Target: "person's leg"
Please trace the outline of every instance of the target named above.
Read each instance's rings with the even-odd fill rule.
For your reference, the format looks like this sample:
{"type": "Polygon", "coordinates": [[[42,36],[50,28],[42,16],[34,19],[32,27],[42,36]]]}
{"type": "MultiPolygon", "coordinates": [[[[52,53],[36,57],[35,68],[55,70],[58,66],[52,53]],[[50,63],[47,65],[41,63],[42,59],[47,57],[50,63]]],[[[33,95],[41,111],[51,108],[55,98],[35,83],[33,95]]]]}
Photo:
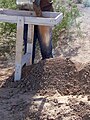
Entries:
{"type": "Polygon", "coordinates": [[[24,55],[27,51],[27,41],[28,29],[28,24],[24,24],[24,32],[23,36],[24,42],[24,55]]]}
{"type": "MultiPolygon", "coordinates": [[[[52,58],[53,57],[52,52],[52,29],[50,27],[46,26],[36,26],[38,27],[34,29],[34,37],[33,46],[33,50],[32,63],[34,63],[35,54],[36,40],[38,39],[40,47],[42,58],[43,59],[52,58]]],[[[42,11],[53,11],[52,2],[51,1],[53,0],[47,0],[43,1],[45,0],[40,0],[40,7],[42,11]]],[[[38,11],[35,11],[36,15],[38,16],[42,16],[41,11],[39,15],[38,11]]],[[[36,8],[35,10],[37,10],[36,8]]]]}
{"type": "Polygon", "coordinates": [[[52,29],[50,27],[46,26],[38,26],[38,38],[40,46],[41,51],[42,59],[52,58],[53,57],[52,52],[52,29]]]}
{"type": "Polygon", "coordinates": [[[34,28],[34,33],[33,46],[32,59],[32,64],[34,64],[35,55],[36,43],[36,42],[38,38],[38,26],[35,25],[34,28]]]}
{"type": "MultiPolygon", "coordinates": [[[[39,35],[38,39],[39,37],[39,42],[42,56],[42,59],[52,58],[53,57],[52,52],[52,28],[48,26],[38,26],[39,35]]],[[[41,0],[40,2],[40,6],[42,11],[48,11],[53,12],[52,0],[41,0]]]]}
{"type": "Polygon", "coordinates": [[[36,43],[37,39],[38,39],[40,47],[42,58],[43,59],[52,58],[53,57],[52,52],[52,31],[50,27],[44,26],[36,26],[35,24],[34,29],[34,34],[33,47],[32,60],[32,64],[34,64],[35,55],[36,43]]]}

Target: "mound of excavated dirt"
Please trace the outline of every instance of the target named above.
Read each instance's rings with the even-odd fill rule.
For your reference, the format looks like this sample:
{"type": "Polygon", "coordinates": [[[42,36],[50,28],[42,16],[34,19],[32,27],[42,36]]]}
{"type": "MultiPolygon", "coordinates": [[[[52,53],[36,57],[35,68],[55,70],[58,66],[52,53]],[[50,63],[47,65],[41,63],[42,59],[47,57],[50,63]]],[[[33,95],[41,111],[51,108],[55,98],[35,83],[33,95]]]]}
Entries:
{"type": "Polygon", "coordinates": [[[10,83],[11,87],[14,85],[16,85],[21,90],[26,91],[30,91],[34,90],[40,92],[41,92],[42,96],[45,92],[46,94],[48,90],[56,90],[62,95],[75,95],[86,94],[90,94],[90,67],[89,63],[86,67],[79,71],[76,68],[74,63],[68,59],[62,59],[58,57],[59,58],[52,59],[41,61],[37,64],[30,66],[24,68],[22,77],[23,76],[21,81],[16,83],[17,84],[11,84],[12,82],[10,83]]]}
{"type": "Polygon", "coordinates": [[[32,65],[27,67],[24,67],[22,73],[22,77],[21,81],[15,82],[13,82],[13,76],[6,80],[5,82],[0,89],[0,120],[51,120],[90,120],[90,64],[89,64],[82,69],[81,70],[77,70],[76,66],[73,62],[68,59],[63,59],[59,57],[57,58],[41,61],[37,64],[32,65]]]}

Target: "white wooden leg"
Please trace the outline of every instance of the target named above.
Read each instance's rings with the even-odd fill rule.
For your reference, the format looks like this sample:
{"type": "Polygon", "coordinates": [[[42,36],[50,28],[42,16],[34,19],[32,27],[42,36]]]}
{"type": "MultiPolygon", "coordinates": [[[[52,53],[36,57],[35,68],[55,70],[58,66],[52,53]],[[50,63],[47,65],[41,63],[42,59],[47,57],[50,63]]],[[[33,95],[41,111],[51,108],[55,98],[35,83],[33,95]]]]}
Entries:
{"type": "Polygon", "coordinates": [[[32,64],[32,54],[33,44],[34,30],[34,25],[28,25],[28,34],[27,47],[27,53],[29,53],[29,55],[30,55],[28,60],[27,61],[26,65],[28,66],[28,65],[32,64]]]}
{"type": "Polygon", "coordinates": [[[23,51],[22,53],[23,45],[23,36],[24,22],[24,18],[22,17],[18,17],[17,28],[17,34],[16,38],[17,36],[16,43],[16,50],[15,63],[15,76],[14,80],[16,81],[21,79],[21,75],[22,63],[22,55],[23,51]]]}

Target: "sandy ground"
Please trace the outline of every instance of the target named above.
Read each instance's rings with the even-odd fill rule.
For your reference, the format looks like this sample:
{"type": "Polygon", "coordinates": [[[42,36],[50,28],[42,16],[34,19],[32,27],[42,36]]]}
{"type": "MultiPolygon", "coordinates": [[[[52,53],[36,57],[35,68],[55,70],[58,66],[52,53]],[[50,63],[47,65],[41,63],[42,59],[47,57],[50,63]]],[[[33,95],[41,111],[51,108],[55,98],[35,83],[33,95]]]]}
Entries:
{"type": "Polygon", "coordinates": [[[0,120],[90,120],[90,64],[86,64],[90,62],[90,30],[90,8],[84,8],[80,6],[79,5],[80,12],[81,11],[82,15],[78,20],[78,21],[82,21],[81,25],[81,29],[82,37],[78,37],[78,35],[74,33],[72,38],[75,38],[72,40],[61,41],[60,40],[59,45],[61,45],[56,48],[56,53],[55,57],[61,55],[61,57],[56,58],[45,61],[42,61],[37,64],[24,68],[22,81],[18,82],[13,82],[13,66],[12,68],[13,63],[11,61],[8,65],[6,61],[1,60],[0,63],[0,120]],[[65,58],[69,57],[71,59],[62,59],[62,57],[66,57],[65,58]],[[65,43],[68,42],[68,44],[65,43]]]}
{"type": "Polygon", "coordinates": [[[78,55],[76,57],[72,57],[72,59],[77,60],[79,62],[85,63],[88,62],[86,63],[90,62],[90,56],[89,58],[90,54],[90,7],[85,8],[85,7],[82,6],[80,10],[82,16],[77,20],[82,23],[81,24],[80,27],[81,25],[81,29],[82,39],[78,40],[78,38],[75,43],[79,45],[80,49],[78,51],[78,55]]]}
{"type": "Polygon", "coordinates": [[[62,37],[58,43],[58,45],[55,52],[56,52],[56,53],[55,57],[56,56],[60,55],[64,57],[68,57],[72,59],[71,60],[82,63],[86,63],[90,62],[90,56],[89,58],[90,54],[90,7],[84,7],[84,6],[80,4],[79,6],[78,4],[78,7],[80,11],[80,16],[82,17],[77,18],[77,23],[81,24],[80,25],[80,30],[77,30],[75,26],[72,27],[70,31],[71,32],[71,36],[68,38],[66,38],[62,37]]]}

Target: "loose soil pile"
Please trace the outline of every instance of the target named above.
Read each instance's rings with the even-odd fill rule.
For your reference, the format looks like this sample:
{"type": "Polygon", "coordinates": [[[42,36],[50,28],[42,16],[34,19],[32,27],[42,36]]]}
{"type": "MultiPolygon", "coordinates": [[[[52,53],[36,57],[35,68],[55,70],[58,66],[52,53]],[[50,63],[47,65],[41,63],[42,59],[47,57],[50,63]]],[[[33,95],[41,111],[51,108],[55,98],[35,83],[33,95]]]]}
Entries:
{"type": "Polygon", "coordinates": [[[22,78],[21,81],[15,82],[13,82],[13,76],[6,80],[5,82],[2,86],[0,90],[0,106],[1,116],[0,120],[3,120],[7,118],[7,120],[58,120],[90,120],[90,64],[89,64],[85,67],[79,71],[77,70],[76,66],[73,62],[68,59],[63,59],[59,57],[57,58],[41,61],[37,64],[36,64],[26,67],[23,68],[22,78]]]}
{"type": "MultiPolygon", "coordinates": [[[[18,84],[17,87],[23,90],[27,91],[34,90],[39,92],[42,91],[41,93],[43,94],[43,92],[46,93],[48,89],[54,90],[52,89],[54,89],[58,91],[61,95],[74,95],[79,94],[77,95],[84,94],[90,94],[90,64],[89,64],[85,67],[79,71],[77,69],[74,63],[68,59],[65,60],[58,57],[58,58],[42,61],[41,61],[37,64],[30,66],[24,68],[23,71],[23,77],[21,81],[15,84],[18,84]]],[[[12,87],[13,84],[9,83],[11,84],[7,85],[12,87]]]]}

